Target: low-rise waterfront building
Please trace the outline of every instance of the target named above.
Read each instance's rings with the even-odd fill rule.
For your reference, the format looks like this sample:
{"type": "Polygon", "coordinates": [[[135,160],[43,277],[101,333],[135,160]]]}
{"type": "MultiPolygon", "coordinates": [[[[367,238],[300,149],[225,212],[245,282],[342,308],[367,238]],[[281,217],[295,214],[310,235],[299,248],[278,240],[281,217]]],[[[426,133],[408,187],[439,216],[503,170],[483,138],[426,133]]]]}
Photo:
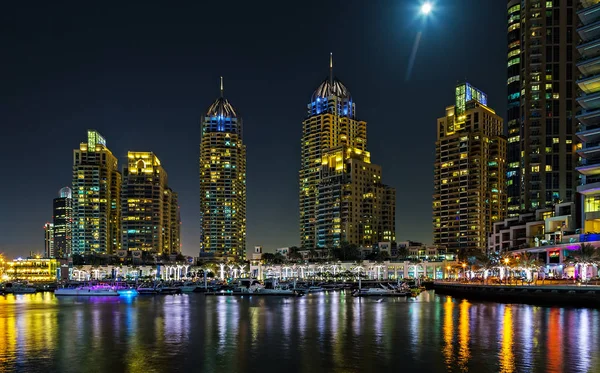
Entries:
{"type": "Polygon", "coordinates": [[[56,259],[35,257],[26,259],[18,258],[6,263],[6,269],[4,275],[4,280],[13,281],[19,280],[32,283],[41,282],[49,282],[56,281],[59,275],[58,268],[58,262],[56,259]]]}
{"type": "Polygon", "coordinates": [[[543,208],[529,213],[521,214],[515,217],[510,217],[493,224],[493,229],[488,240],[488,253],[495,253],[500,254],[517,250],[550,245],[563,242],[563,236],[578,232],[575,226],[575,204],[570,202],[557,204],[552,208],[543,208]]]}
{"type": "Polygon", "coordinates": [[[367,280],[396,280],[420,278],[427,278],[442,279],[447,278],[452,268],[459,264],[455,261],[422,262],[418,263],[409,261],[389,261],[379,262],[366,260],[355,262],[319,263],[296,264],[264,265],[260,263],[250,263],[250,273],[263,274],[256,277],[261,280],[268,278],[278,278],[282,280],[317,280],[332,279],[353,281],[358,275],[367,280]]]}

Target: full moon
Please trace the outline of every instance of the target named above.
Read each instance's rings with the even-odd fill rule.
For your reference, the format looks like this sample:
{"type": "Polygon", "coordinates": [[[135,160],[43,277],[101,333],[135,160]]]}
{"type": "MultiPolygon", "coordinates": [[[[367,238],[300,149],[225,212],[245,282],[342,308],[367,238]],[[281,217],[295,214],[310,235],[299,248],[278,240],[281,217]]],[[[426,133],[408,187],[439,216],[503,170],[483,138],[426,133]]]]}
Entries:
{"type": "Polygon", "coordinates": [[[432,5],[430,2],[426,2],[422,4],[421,8],[421,12],[422,14],[427,15],[432,11],[432,5]]]}

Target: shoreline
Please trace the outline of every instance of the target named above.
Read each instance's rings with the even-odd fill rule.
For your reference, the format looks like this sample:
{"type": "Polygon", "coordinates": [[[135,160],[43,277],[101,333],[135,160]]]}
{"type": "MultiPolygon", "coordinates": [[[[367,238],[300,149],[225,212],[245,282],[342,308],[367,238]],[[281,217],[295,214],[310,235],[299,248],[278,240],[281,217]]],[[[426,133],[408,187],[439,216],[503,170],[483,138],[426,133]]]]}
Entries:
{"type": "Polygon", "coordinates": [[[442,282],[435,282],[432,287],[436,294],[444,295],[448,295],[459,298],[497,302],[504,303],[518,303],[545,306],[600,308],[600,286],[574,285],[495,285],[469,284],[442,282]]]}

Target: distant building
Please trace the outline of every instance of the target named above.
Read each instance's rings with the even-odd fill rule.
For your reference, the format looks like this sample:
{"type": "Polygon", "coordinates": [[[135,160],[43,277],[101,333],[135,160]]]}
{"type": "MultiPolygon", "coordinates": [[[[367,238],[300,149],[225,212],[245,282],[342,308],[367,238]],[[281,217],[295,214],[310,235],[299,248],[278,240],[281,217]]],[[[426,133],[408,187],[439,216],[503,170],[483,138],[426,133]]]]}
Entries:
{"type": "Polygon", "coordinates": [[[381,167],[371,163],[370,154],[367,150],[367,135],[366,122],[357,119],[355,104],[346,86],[339,80],[333,76],[331,59],[330,61],[330,74],[315,90],[307,107],[307,116],[303,123],[303,132],[301,142],[301,165],[299,174],[300,226],[301,245],[303,249],[338,247],[344,242],[364,246],[371,246],[381,241],[395,241],[395,189],[383,184],[381,167]]]}
{"type": "Polygon", "coordinates": [[[70,187],[65,187],[59,190],[59,197],[53,200],[53,214],[54,236],[54,256],[58,258],[64,258],[71,255],[72,239],[73,212],[72,205],[72,191],[70,187]]]}
{"type": "Polygon", "coordinates": [[[286,248],[276,248],[275,252],[277,253],[275,254],[279,254],[287,258],[290,252],[289,249],[289,247],[284,247],[286,248]]]}
{"type": "Polygon", "coordinates": [[[455,105],[447,107],[445,116],[438,119],[437,128],[436,155],[434,171],[433,220],[434,247],[443,247],[452,252],[463,250],[474,250],[485,251],[487,246],[487,238],[494,222],[504,219],[506,212],[506,140],[503,135],[503,119],[487,106],[487,95],[466,82],[456,87],[455,105]]]}
{"type": "Polygon", "coordinates": [[[577,170],[578,154],[576,150],[578,117],[586,123],[597,121],[590,113],[600,106],[594,94],[597,89],[597,71],[592,66],[597,64],[596,58],[598,51],[596,45],[598,34],[597,25],[586,23],[596,19],[597,1],[555,0],[551,1],[509,0],[507,4],[507,89],[508,93],[507,110],[508,146],[507,157],[508,215],[515,217],[520,213],[548,207],[561,202],[575,202],[578,179],[577,170]],[[582,53],[588,62],[577,64],[577,52],[582,53]],[[578,102],[584,109],[579,116],[577,94],[580,89],[584,92],[578,102]],[[581,73],[593,77],[580,79],[580,87],[576,83],[581,73]],[[584,40],[579,44],[577,30],[584,40]],[[578,13],[584,26],[579,27],[578,13]],[[586,11],[577,9],[592,6],[586,11]]]}
{"type": "Polygon", "coordinates": [[[91,252],[113,254],[121,247],[121,206],[120,202],[121,180],[121,175],[118,171],[117,159],[106,146],[106,141],[97,131],[88,130],[87,142],[81,143],[79,149],[74,149],[73,168],[73,233],[72,254],[82,254],[91,252]]]}
{"type": "Polygon", "coordinates": [[[206,112],[202,121],[199,165],[200,165],[200,258],[214,257],[224,259],[234,259],[245,260],[246,256],[246,147],[243,142],[243,125],[241,116],[223,95],[223,83],[221,79],[221,92],[220,97],[212,103],[206,112]]]}
{"type": "Polygon", "coordinates": [[[54,258],[55,253],[54,250],[54,227],[52,223],[46,223],[44,226],[44,243],[45,241],[44,250],[44,254],[45,258],[54,258]]]}
{"type": "Polygon", "coordinates": [[[178,254],[180,250],[180,223],[177,199],[177,194],[168,187],[167,180],[167,174],[156,155],[150,152],[137,152],[129,151],[128,156],[128,164],[124,167],[121,194],[122,224],[122,250],[141,255],[142,251],[150,252],[158,254],[178,254]]]}

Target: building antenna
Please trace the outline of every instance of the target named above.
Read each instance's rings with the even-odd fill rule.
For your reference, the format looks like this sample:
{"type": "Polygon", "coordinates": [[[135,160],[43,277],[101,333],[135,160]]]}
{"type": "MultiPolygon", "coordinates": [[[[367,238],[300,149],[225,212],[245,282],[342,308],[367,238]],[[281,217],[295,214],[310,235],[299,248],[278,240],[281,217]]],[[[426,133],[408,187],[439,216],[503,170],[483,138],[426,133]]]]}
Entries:
{"type": "Polygon", "coordinates": [[[222,99],[223,97],[223,93],[224,89],[223,84],[223,78],[221,75],[220,80],[220,95],[222,99]]]}
{"type": "Polygon", "coordinates": [[[329,64],[330,72],[330,85],[333,86],[333,59],[332,52],[330,52],[330,60],[329,64]]]}

